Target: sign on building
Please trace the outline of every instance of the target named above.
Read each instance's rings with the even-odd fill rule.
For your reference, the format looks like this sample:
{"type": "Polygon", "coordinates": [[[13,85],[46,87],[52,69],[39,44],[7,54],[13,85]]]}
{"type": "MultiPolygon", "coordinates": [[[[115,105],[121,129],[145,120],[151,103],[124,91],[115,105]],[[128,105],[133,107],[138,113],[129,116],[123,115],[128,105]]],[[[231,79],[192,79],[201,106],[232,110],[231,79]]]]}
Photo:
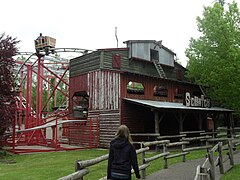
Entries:
{"type": "Polygon", "coordinates": [[[211,108],[211,99],[206,97],[207,96],[201,95],[201,97],[195,96],[191,96],[191,95],[188,91],[187,93],[186,91],[185,96],[183,103],[185,106],[192,107],[198,107],[207,108],[211,108]]]}

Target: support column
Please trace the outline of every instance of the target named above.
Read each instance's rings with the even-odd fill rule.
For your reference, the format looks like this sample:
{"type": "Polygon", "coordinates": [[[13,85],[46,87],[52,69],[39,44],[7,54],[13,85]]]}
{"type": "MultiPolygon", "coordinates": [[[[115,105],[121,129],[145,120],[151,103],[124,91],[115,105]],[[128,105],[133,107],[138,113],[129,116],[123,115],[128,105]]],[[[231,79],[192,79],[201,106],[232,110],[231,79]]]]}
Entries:
{"type": "Polygon", "coordinates": [[[235,133],[234,130],[234,122],[232,113],[229,114],[230,127],[231,131],[230,130],[231,134],[231,137],[233,137],[235,133]]]}
{"type": "Polygon", "coordinates": [[[183,123],[186,117],[186,113],[183,117],[183,113],[181,111],[179,114],[179,118],[177,114],[176,113],[175,117],[177,120],[179,124],[179,132],[182,132],[183,130],[183,123]]]}
{"type": "Polygon", "coordinates": [[[155,133],[161,134],[160,133],[159,128],[159,112],[157,111],[153,112],[156,114],[154,114],[155,126],[155,133]]]}
{"type": "Polygon", "coordinates": [[[182,132],[183,130],[183,121],[182,112],[180,113],[179,122],[179,132],[182,132]]]}
{"type": "Polygon", "coordinates": [[[203,114],[199,113],[199,121],[197,122],[199,122],[198,126],[200,131],[202,130],[202,115],[203,114]]]}

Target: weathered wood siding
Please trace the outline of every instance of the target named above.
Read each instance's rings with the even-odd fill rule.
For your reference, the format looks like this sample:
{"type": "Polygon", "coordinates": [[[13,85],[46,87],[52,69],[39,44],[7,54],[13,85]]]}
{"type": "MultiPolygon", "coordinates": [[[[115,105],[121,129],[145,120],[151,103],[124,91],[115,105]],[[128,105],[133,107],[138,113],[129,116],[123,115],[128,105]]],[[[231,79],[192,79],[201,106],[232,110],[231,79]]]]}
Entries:
{"type": "MultiPolygon", "coordinates": [[[[93,71],[86,74],[75,76],[70,78],[70,109],[72,109],[73,104],[71,98],[75,92],[80,91],[86,91],[89,96],[89,117],[95,116],[98,120],[98,123],[95,125],[99,127],[99,136],[98,141],[99,147],[108,147],[111,139],[114,138],[114,133],[115,135],[116,130],[120,123],[120,115],[119,111],[120,103],[119,98],[120,100],[120,76],[119,72],[107,71],[97,70],[99,71],[93,71]]],[[[71,135],[71,143],[87,144],[89,141],[88,139],[84,140],[84,139],[80,137],[86,137],[85,135],[90,133],[89,126],[89,119],[85,129],[84,127],[74,128],[70,129],[71,135]]]]}
{"type": "Polygon", "coordinates": [[[114,110],[119,109],[120,86],[120,75],[118,72],[108,71],[95,71],[88,74],[88,85],[89,103],[90,101],[89,108],[92,110],[99,110],[97,109],[104,110],[110,110],[110,109],[114,110]]]}
{"type": "Polygon", "coordinates": [[[128,59],[128,49],[120,51],[114,51],[106,50],[104,51],[103,60],[103,64],[102,68],[106,69],[117,70],[117,69],[112,68],[112,56],[115,54],[119,54],[121,57],[121,68],[118,70],[125,72],[129,72],[137,74],[146,75],[154,77],[159,77],[157,70],[156,70],[154,65],[152,62],[144,61],[145,60],[128,59]]]}
{"type": "MultiPolygon", "coordinates": [[[[128,49],[122,49],[121,51],[119,50],[106,50],[102,52],[102,59],[101,68],[106,69],[117,70],[112,67],[112,63],[113,55],[115,54],[119,54],[121,58],[121,67],[119,70],[123,72],[127,72],[146,76],[151,77],[155,77],[159,78],[159,75],[154,65],[151,61],[148,61],[136,59],[128,59],[128,53],[129,55],[128,49]]],[[[179,64],[175,62],[174,63],[174,67],[170,66],[166,66],[162,65],[162,67],[168,79],[174,80],[178,80],[182,81],[187,82],[187,80],[184,75],[185,75],[185,68],[183,67],[179,64]]]]}
{"type": "MultiPolygon", "coordinates": [[[[122,103],[121,116],[121,124],[124,124],[128,126],[130,130],[131,133],[155,133],[154,120],[154,113],[150,110],[152,109],[140,106],[137,106],[133,104],[123,101],[122,103]]],[[[134,141],[136,141],[145,140],[141,138],[132,137],[134,141]]]]}
{"type": "MultiPolygon", "coordinates": [[[[159,78],[159,75],[153,63],[150,61],[135,59],[128,59],[128,56],[129,52],[128,48],[117,48],[115,49],[104,49],[100,50],[75,58],[70,61],[70,77],[76,76],[80,74],[87,73],[93,71],[99,70],[100,69],[105,70],[109,70],[125,72],[133,73],[151,77],[155,77],[159,78]],[[113,65],[113,56],[117,54],[120,56],[120,68],[114,68],[113,65]]],[[[185,77],[184,76],[185,70],[182,66],[175,62],[173,67],[169,66],[165,66],[163,65],[162,67],[168,79],[184,81],[186,82],[187,81],[185,77]],[[181,74],[181,79],[179,76],[179,72],[183,72],[181,74]]]]}
{"type": "Polygon", "coordinates": [[[100,58],[101,52],[99,51],[95,51],[95,52],[84,55],[70,60],[69,73],[70,71],[70,77],[76,76],[81,74],[90,72],[96,70],[100,68],[100,58]]]}
{"type": "Polygon", "coordinates": [[[120,115],[119,110],[112,110],[110,111],[100,111],[99,114],[99,134],[100,132],[99,141],[99,147],[109,147],[109,144],[110,142],[114,137],[117,129],[120,124],[120,115]]]}
{"type": "Polygon", "coordinates": [[[98,147],[99,145],[99,116],[98,114],[89,112],[89,115],[86,124],[84,125],[81,123],[69,123],[68,132],[69,133],[68,135],[69,143],[72,145],[76,145],[81,146],[85,148],[98,147]]]}
{"type": "Polygon", "coordinates": [[[71,97],[73,96],[74,92],[81,91],[85,91],[88,93],[89,97],[89,109],[92,110],[104,109],[105,110],[115,109],[119,109],[120,85],[120,76],[119,72],[108,71],[104,71],[98,70],[100,71],[95,71],[80,75],[72,77],[70,77],[70,110],[72,107],[72,102],[71,97]]]}
{"type": "Polygon", "coordinates": [[[182,91],[189,92],[193,94],[200,91],[199,87],[196,85],[188,83],[184,83],[180,82],[157,78],[155,78],[144,76],[133,74],[128,73],[125,73],[121,74],[121,97],[124,98],[145,99],[152,100],[156,100],[172,102],[181,102],[184,100],[175,97],[176,91],[176,89],[181,89],[182,91]],[[144,93],[143,95],[135,94],[131,94],[127,92],[127,85],[130,81],[135,82],[141,83],[143,85],[144,89],[144,93]],[[168,97],[166,97],[154,96],[154,86],[166,86],[168,90],[168,97]]]}
{"type": "Polygon", "coordinates": [[[119,71],[119,70],[121,71],[125,69],[125,68],[128,67],[128,63],[129,65],[128,60],[129,62],[128,57],[128,49],[126,48],[118,50],[117,49],[115,50],[104,50],[102,51],[101,62],[101,69],[105,69],[119,71]],[[112,64],[113,60],[113,56],[117,54],[120,55],[121,67],[120,69],[113,68],[112,64]]]}

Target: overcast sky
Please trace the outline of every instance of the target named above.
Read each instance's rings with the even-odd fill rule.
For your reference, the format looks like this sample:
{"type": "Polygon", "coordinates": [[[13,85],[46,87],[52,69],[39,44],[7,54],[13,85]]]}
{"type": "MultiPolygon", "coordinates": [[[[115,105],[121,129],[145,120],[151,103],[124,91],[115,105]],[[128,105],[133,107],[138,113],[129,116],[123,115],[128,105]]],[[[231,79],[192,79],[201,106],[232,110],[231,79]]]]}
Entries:
{"type": "MultiPolygon", "coordinates": [[[[5,0],[1,2],[0,19],[0,33],[4,32],[8,35],[15,37],[22,42],[19,43],[20,52],[34,52],[34,41],[39,35],[39,33],[56,38],[56,48],[80,48],[94,50],[102,48],[113,48],[117,47],[115,35],[115,27],[117,27],[117,34],[119,42],[118,47],[125,47],[124,41],[131,40],[162,40],[164,45],[176,53],[183,66],[185,66],[187,61],[185,54],[185,50],[188,46],[190,37],[198,37],[196,21],[196,17],[202,15],[203,10],[203,6],[213,5],[214,0],[67,0],[43,0],[39,1],[33,0],[5,0]]],[[[232,2],[232,0],[225,0],[228,2],[232,2]]],[[[65,57],[61,53],[60,57],[65,57]]],[[[236,0],[239,4],[240,0],[236,0]]]]}

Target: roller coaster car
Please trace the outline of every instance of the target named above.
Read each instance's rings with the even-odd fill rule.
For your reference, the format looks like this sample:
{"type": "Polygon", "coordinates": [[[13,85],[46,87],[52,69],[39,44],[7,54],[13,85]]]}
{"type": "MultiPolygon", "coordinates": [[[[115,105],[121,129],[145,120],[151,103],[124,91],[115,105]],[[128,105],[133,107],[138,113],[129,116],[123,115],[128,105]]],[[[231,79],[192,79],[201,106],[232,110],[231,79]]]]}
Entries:
{"type": "MultiPolygon", "coordinates": [[[[55,48],[56,41],[57,40],[53,38],[48,36],[42,36],[41,32],[40,35],[35,41],[34,39],[35,44],[35,48],[37,53],[41,52],[39,51],[44,51],[46,54],[47,56],[49,53],[49,49],[51,48],[55,48]]],[[[54,50],[52,50],[52,53],[54,53],[54,50]]]]}

